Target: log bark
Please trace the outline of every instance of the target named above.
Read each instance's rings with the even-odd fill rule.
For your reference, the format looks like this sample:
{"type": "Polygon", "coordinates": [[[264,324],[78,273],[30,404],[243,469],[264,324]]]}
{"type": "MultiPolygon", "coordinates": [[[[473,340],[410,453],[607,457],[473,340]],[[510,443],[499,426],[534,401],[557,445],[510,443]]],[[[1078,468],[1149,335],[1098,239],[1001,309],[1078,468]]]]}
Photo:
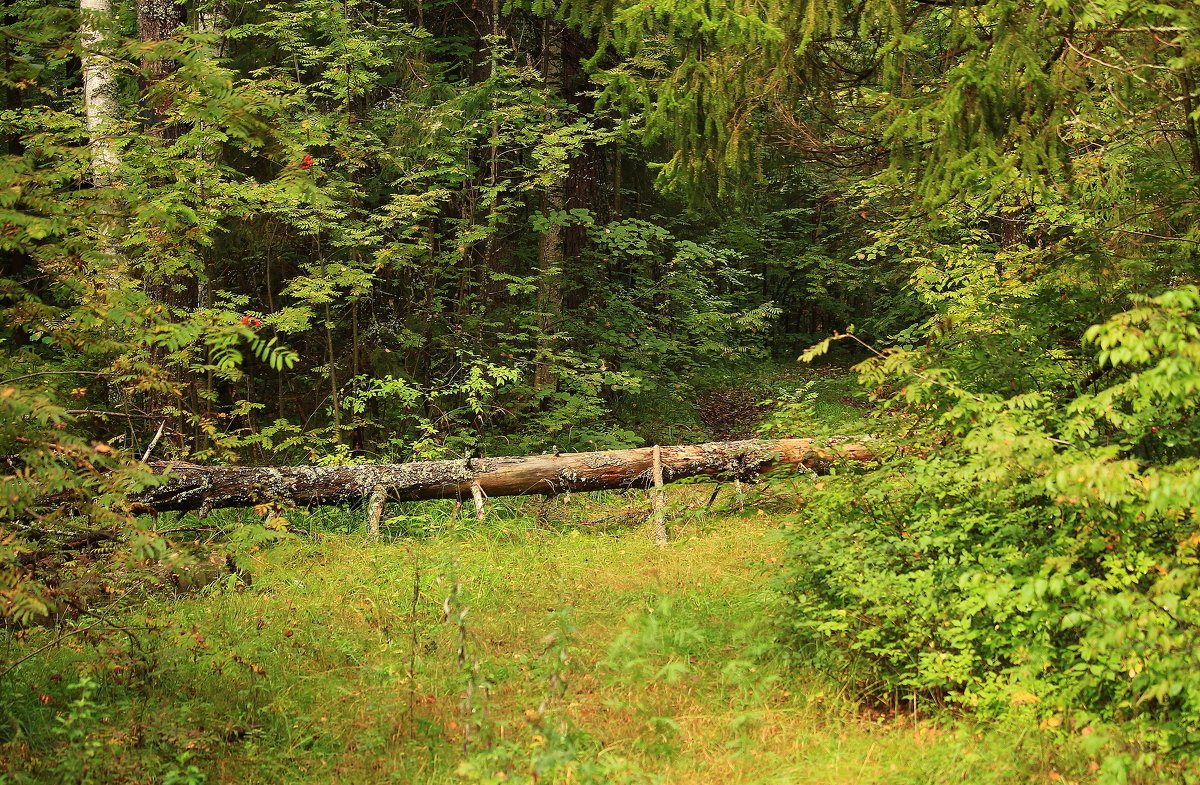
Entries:
{"type": "MultiPolygon", "coordinates": [[[[654,486],[654,447],[611,451],[367,465],[278,467],[208,466],[173,462],[150,464],[168,477],[164,483],[131,496],[136,512],[201,511],[284,501],[303,507],[360,503],[382,486],[389,501],[472,498],[474,484],[488,497],[639,488],[644,489],[654,486]]],[[[663,479],[665,483],[693,477],[750,480],[779,467],[802,467],[810,471],[822,471],[838,458],[862,462],[874,458],[868,445],[836,440],[789,439],[773,441],[746,440],[660,448],[663,479]]]]}

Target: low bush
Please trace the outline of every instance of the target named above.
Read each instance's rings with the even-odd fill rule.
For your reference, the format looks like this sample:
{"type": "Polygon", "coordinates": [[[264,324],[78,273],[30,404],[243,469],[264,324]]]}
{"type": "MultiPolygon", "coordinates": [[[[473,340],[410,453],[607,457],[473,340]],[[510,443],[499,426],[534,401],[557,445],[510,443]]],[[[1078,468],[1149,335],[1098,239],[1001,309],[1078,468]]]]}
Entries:
{"type": "Polygon", "coordinates": [[[889,349],[857,369],[871,386],[896,390],[906,413],[926,416],[920,442],[901,445],[901,457],[870,475],[829,479],[789,532],[790,551],[779,585],[786,601],[783,621],[792,650],[826,659],[853,674],[863,695],[890,700],[949,702],[995,718],[1036,712],[1044,726],[1081,737],[1095,753],[1101,782],[1184,772],[1200,743],[1200,684],[1194,677],[1200,654],[1200,533],[1196,528],[1200,481],[1200,423],[1192,416],[1200,375],[1200,291],[1188,286],[1153,298],[1138,298],[1133,308],[1089,329],[1085,338],[1098,350],[1099,384],[1087,393],[1029,392],[1011,396],[972,393],[949,369],[922,368],[920,353],[889,349]]]}

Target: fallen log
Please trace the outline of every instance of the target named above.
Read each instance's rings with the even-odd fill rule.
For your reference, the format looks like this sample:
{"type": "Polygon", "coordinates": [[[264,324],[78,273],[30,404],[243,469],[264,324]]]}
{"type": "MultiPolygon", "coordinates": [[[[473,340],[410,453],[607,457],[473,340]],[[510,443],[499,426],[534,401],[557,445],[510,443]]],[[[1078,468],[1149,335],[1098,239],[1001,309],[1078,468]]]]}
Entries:
{"type": "MultiPolygon", "coordinates": [[[[401,464],[277,467],[207,466],[176,462],[152,463],[154,468],[167,476],[164,483],[131,496],[136,512],[199,511],[283,501],[302,507],[358,503],[382,490],[388,501],[472,498],[475,489],[490,497],[653,487],[655,447],[594,452],[430,461],[401,464]]],[[[838,458],[864,462],[874,457],[868,446],[843,440],[786,439],[773,441],[746,440],[660,448],[662,480],[668,482],[700,476],[748,481],[779,467],[800,467],[820,473],[838,458]]]]}

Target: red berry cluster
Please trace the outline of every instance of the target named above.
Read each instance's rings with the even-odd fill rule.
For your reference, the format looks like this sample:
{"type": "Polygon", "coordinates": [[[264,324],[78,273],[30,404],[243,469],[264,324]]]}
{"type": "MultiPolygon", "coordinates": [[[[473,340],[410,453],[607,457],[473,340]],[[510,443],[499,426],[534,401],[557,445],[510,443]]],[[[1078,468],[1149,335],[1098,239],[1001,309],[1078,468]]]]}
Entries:
{"type": "Polygon", "coordinates": [[[262,324],[261,320],[255,317],[249,315],[245,315],[241,317],[240,321],[242,325],[256,329],[260,327],[262,324]]]}

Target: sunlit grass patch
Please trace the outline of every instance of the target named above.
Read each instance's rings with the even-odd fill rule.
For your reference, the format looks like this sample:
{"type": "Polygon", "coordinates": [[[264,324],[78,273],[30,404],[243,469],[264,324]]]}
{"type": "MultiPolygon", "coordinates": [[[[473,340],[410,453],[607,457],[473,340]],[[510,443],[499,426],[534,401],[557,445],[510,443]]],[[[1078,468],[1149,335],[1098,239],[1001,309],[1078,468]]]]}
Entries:
{"type": "MultiPolygon", "coordinates": [[[[773,642],[773,595],[765,589],[779,556],[775,519],[752,511],[676,525],[676,541],[662,549],[637,525],[611,531],[577,522],[643,502],[614,493],[603,498],[516,504],[489,529],[472,521],[420,536],[370,543],[359,534],[296,535],[254,551],[244,560],[250,583],[178,600],[155,599],[119,622],[141,625],[142,655],[115,638],[79,640],[50,650],[22,666],[23,681],[37,684],[42,694],[3,693],[8,727],[0,773],[30,782],[384,783],[521,782],[602,783],[903,783],[951,773],[955,782],[1021,782],[1021,765],[978,768],[978,761],[1009,743],[1005,737],[898,715],[872,720],[840,689],[837,674],[824,674],[782,658],[773,642]],[[81,692],[78,674],[87,674],[94,684],[81,692]]],[[[704,504],[708,487],[685,486],[671,490],[679,510],[704,504]]],[[[18,645],[39,646],[45,632],[18,645]]]]}

